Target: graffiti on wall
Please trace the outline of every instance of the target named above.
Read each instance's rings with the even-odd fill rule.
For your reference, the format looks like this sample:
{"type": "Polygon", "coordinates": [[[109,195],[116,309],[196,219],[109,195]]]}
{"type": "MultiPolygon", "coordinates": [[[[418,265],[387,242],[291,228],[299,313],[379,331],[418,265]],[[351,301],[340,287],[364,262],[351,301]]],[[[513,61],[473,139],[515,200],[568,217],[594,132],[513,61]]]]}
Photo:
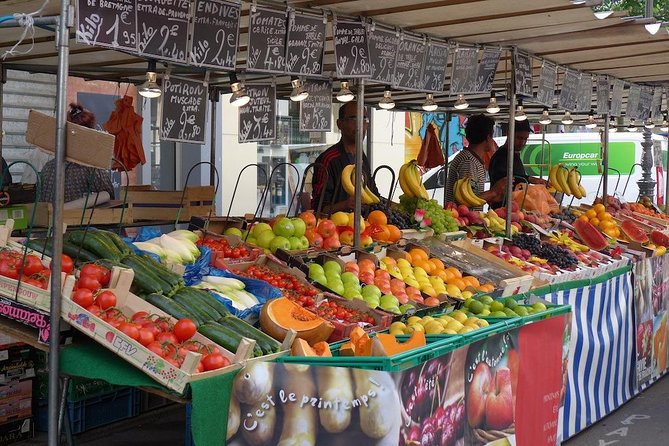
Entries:
{"type": "Polygon", "coordinates": [[[442,148],[448,147],[447,156],[451,156],[463,148],[465,139],[464,134],[464,122],[466,118],[464,115],[452,115],[447,128],[446,117],[446,113],[431,113],[407,112],[405,115],[405,161],[416,159],[420,149],[422,140],[429,124],[432,123],[436,126],[442,148]]]}

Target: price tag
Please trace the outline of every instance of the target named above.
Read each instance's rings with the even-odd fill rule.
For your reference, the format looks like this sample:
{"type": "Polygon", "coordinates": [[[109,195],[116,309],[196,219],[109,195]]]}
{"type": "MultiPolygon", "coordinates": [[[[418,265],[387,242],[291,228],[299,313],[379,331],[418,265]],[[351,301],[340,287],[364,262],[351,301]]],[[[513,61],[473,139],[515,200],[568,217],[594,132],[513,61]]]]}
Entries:
{"type": "Polygon", "coordinates": [[[577,111],[588,112],[592,107],[592,76],[586,73],[582,73],[579,82],[578,86],[577,99],[577,111]]]}
{"type": "Polygon", "coordinates": [[[250,71],[277,73],[283,73],[286,67],[285,56],[285,43],[287,28],[286,11],[278,11],[266,8],[256,7],[255,12],[250,12],[250,20],[248,36],[249,42],[248,46],[247,67],[250,71]]]}
{"type": "Polygon", "coordinates": [[[455,50],[451,76],[451,83],[450,90],[451,94],[461,94],[473,92],[476,88],[476,83],[478,71],[478,50],[475,48],[467,48],[459,47],[455,50]]]}
{"type": "Polygon", "coordinates": [[[427,45],[423,39],[405,36],[400,41],[395,61],[395,69],[393,79],[393,87],[407,90],[424,91],[424,86],[423,70],[427,49],[427,45]]]}
{"type": "Polygon", "coordinates": [[[514,53],[515,71],[515,77],[516,93],[524,96],[533,97],[533,81],[532,83],[533,68],[532,59],[530,55],[517,51],[514,53]]]}
{"type": "Polygon", "coordinates": [[[631,119],[639,119],[639,103],[640,99],[641,91],[640,85],[636,84],[631,84],[628,91],[628,95],[626,111],[626,116],[631,119]]]}
{"type": "Polygon", "coordinates": [[[400,39],[397,31],[381,29],[378,25],[373,29],[368,29],[369,48],[370,52],[371,79],[384,84],[391,84],[394,71],[395,59],[400,39]]]}
{"type": "Polygon", "coordinates": [[[548,107],[552,107],[555,99],[555,90],[557,78],[557,65],[544,61],[542,65],[537,94],[537,101],[542,104],[548,107]]]}
{"type": "Polygon", "coordinates": [[[254,142],[272,140],[276,139],[276,87],[272,84],[255,84],[246,86],[246,91],[250,98],[249,104],[239,108],[239,143],[254,142]]]}
{"type": "Polygon", "coordinates": [[[444,81],[446,73],[449,51],[448,45],[435,42],[430,42],[428,48],[423,69],[423,75],[424,81],[423,90],[433,92],[442,92],[444,88],[444,81]]]}
{"type": "Polygon", "coordinates": [[[97,0],[78,0],[76,4],[76,41],[83,44],[104,47],[132,52],[136,52],[135,5],[135,0],[108,0],[101,2],[97,0]]]}
{"type": "Polygon", "coordinates": [[[172,76],[163,79],[162,96],[161,139],[191,143],[204,144],[204,131],[206,120],[208,86],[203,82],[172,76]]]}
{"type": "Polygon", "coordinates": [[[608,114],[609,110],[610,86],[609,77],[605,75],[597,75],[597,114],[608,114]]]}
{"type": "Polygon", "coordinates": [[[501,52],[498,48],[485,48],[481,60],[478,65],[476,80],[476,92],[490,92],[492,89],[494,78],[500,58],[501,52]]]}
{"type": "Polygon", "coordinates": [[[335,18],[333,22],[333,36],[336,70],[338,78],[362,78],[371,76],[371,67],[369,53],[369,45],[366,26],[362,23],[358,21],[352,21],[340,20],[335,18]]]}
{"type": "Polygon", "coordinates": [[[190,0],[173,0],[169,2],[162,0],[136,0],[136,20],[137,50],[140,55],[171,61],[183,63],[187,62],[189,22],[191,18],[190,0]]]}
{"type": "Polygon", "coordinates": [[[300,114],[299,125],[300,131],[331,131],[332,123],[332,87],[330,81],[308,80],[304,82],[305,89],[309,92],[309,96],[304,100],[300,102],[300,114]]]}
{"type": "Polygon", "coordinates": [[[241,4],[237,2],[220,0],[196,0],[194,10],[194,18],[191,33],[192,38],[189,44],[189,63],[195,66],[216,68],[227,70],[234,70],[236,65],[241,4]]]}
{"type": "Polygon", "coordinates": [[[577,101],[578,86],[580,79],[580,75],[577,71],[567,68],[564,77],[560,94],[558,101],[558,105],[562,108],[569,111],[573,111],[576,109],[577,101]]]}
{"type": "Polygon", "coordinates": [[[613,116],[620,116],[622,111],[622,98],[625,85],[625,82],[619,79],[614,79],[613,84],[612,98],[611,101],[610,114],[613,116]]]}
{"type": "Polygon", "coordinates": [[[299,13],[293,13],[289,22],[286,50],[286,70],[288,73],[304,75],[320,75],[322,72],[326,29],[323,17],[317,17],[299,13]]]}

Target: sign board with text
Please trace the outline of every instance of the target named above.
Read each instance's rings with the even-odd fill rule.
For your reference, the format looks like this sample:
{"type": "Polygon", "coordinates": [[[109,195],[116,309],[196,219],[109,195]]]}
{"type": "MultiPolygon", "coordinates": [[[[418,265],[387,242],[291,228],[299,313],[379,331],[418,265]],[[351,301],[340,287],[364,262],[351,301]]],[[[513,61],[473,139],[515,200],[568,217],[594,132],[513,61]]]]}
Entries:
{"type": "Polygon", "coordinates": [[[183,63],[187,63],[189,24],[191,17],[191,4],[189,0],[173,0],[169,2],[162,0],[136,0],[136,17],[135,15],[137,42],[137,51],[142,56],[154,57],[158,59],[183,63]]]}
{"type": "Polygon", "coordinates": [[[335,17],[333,21],[333,36],[336,72],[338,77],[343,79],[348,78],[362,78],[371,76],[371,69],[369,53],[369,42],[367,36],[367,28],[365,24],[359,21],[340,20],[335,17]]]}
{"type": "Polygon", "coordinates": [[[163,79],[162,90],[162,96],[161,139],[190,143],[204,144],[205,134],[208,86],[203,82],[172,76],[163,79]]]}
{"type": "Polygon", "coordinates": [[[276,87],[272,84],[254,84],[245,86],[250,99],[249,103],[239,109],[239,142],[242,143],[272,140],[276,139],[276,87]]]}
{"type": "Polygon", "coordinates": [[[194,18],[191,33],[192,38],[189,43],[189,64],[200,67],[208,67],[227,70],[234,70],[236,65],[239,31],[239,22],[241,11],[241,2],[222,0],[196,0],[194,7],[194,18]]]}

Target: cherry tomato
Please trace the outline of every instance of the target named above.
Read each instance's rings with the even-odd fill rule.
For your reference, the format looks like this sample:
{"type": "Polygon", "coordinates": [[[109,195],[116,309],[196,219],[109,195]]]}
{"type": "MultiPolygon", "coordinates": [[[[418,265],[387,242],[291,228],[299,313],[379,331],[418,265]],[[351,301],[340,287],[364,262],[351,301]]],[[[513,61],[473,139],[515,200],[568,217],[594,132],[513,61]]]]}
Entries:
{"type": "Polygon", "coordinates": [[[108,268],[98,265],[99,271],[100,269],[101,278],[97,280],[101,281],[100,282],[102,287],[107,287],[109,284],[111,275],[111,271],[108,268]]]}
{"type": "Polygon", "coordinates": [[[85,288],[95,292],[101,289],[101,285],[100,281],[96,278],[91,276],[84,275],[79,278],[77,282],[78,288],[85,288]]]}
{"type": "Polygon", "coordinates": [[[224,367],[230,363],[228,359],[221,354],[212,353],[206,356],[202,360],[203,365],[205,371],[215,370],[224,367]]]}
{"type": "Polygon", "coordinates": [[[133,323],[129,322],[120,322],[118,329],[129,337],[135,340],[138,340],[140,335],[140,331],[137,325],[133,323]]]}
{"type": "Polygon", "coordinates": [[[195,324],[192,320],[188,319],[181,319],[177,322],[176,322],[173,328],[173,333],[180,343],[189,339],[197,332],[197,328],[195,324]]]}
{"type": "Polygon", "coordinates": [[[73,272],[74,268],[74,264],[73,259],[69,256],[65,254],[61,254],[61,270],[66,273],[70,274],[73,272]]]}
{"type": "Polygon", "coordinates": [[[106,314],[104,310],[100,309],[98,306],[93,304],[87,307],[86,308],[87,311],[96,316],[100,318],[104,318],[106,314]]]}
{"type": "Polygon", "coordinates": [[[72,295],[72,301],[78,305],[84,308],[88,308],[92,306],[94,302],[94,297],[92,291],[87,289],[77,289],[72,295]]]}
{"type": "Polygon", "coordinates": [[[131,321],[137,323],[141,323],[146,320],[149,315],[148,312],[144,311],[139,311],[135,313],[131,316],[131,321]]]}
{"type": "Polygon", "coordinates": [[[177,338],[173,333],[169,332],[162,332],[156,336],[156,340],[162,344],[168,343],[173,344],[178,344],[178,341],[179,342],[177,338]]]}
{"type": "Polygon", "coordinates": [[[23,266],[23,274],[28,276],[36,274],[45,269],[39,257],[31,254],[26,256],[23,266]]]}
{"type": "Polygon", "coordinates": [[[80,270],[80,278],[85,277],[90,277],[94,278],[99,281],[101,280],[104,273],[99,265],[89,263],[82,266],[80,270]]]}
{"type": "Polygon", "coordinates": [[[161,343],[157,341],[154,341],[146,345],[147,349],[148,349],[157,355],[161,357],[163,357],[165,353],[161,343]]]}
{"type": "Polygon", "coordinates": [[[117,299],[114,293],[108,290],[106,290],[97,295],[96,300],[95,298],[95,303],[103,309],[111,308],[116,306],[117,299]]]}
{"type": "Polygon", "coordinates": [[[148,346],[150,344],[155,341],[155,336],[153,332],[149,329],[144,327],[140,327],[138,331],[138,339],[137,337],[138,342],[144,346],[148,346]]]}
{"type": "Polygon", "coordinates": [[[18,279],[18,271],[15,265],[8,259],[2,259],[0,262],[0,275],[10,278],[14,279],[18,279]]]}

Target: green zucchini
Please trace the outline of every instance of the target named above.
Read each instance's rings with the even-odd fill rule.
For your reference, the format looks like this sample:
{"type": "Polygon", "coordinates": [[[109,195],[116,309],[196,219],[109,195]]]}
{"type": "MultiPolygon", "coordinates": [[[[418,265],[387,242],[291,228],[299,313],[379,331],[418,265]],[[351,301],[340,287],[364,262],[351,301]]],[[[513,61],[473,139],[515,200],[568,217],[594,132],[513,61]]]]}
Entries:
{"type": "Polygon", "coordinates": [[[218,320],[219,324],[226,326],[248,338],[255,339],[262,349],[265,354],[277,353],[281,351],[281,345],[278,341],[244,321],[232,315],[228,315],[218,320]]]}
{"type": "Polygon", "coordinates": [[[95,233],[105,238],[119,250],[123,254],[128,254],[132,252],[131,248],[125,243],[119,235],[110,231],[100,230],[95,233]]]}
{"type": "Polygon", "coordinates": [[[152,293],[146,296],[146,301],[173,317],[177,319],[191,319],[198,327],[204,322],[182,305],[175,301],[160,294],[152,293]]]}
{"type": "Polygon", "coordinates": [[[135,273],[134,283],[140,288],[150,293],[160,293],[165,295],[170,294],[172,290],[170,285],[163,281],[149,270],[140,262],[135,261],[137,256],[129,255],[124,257],[121,263],[126,267],[133,269],[135,273]]]}
{"type": "Polygon", "coordinates": [[[136,255],[136,260],[142,263],[150,270],[164,281],[171,285],[172,289],[177,289],[183,287],[185,284],[183,277],[175,273],[162,264],[146,254],[142,254],[140,255],[136,255]]]}
{"type": "MultiPolygon", "coordinates": [[[[209,339],[233,353],[237,352],[240,343],[242,339],[242,335],[216,323],[206,323],[198,327],[198,332],[209,339]]],[[[259,346],[256,344],[253,351],[253,356],[256,357],[263,356],[263,353],[259,346]]]]}
{"type": "Polygon", "coordinates": [[[171,298],[185,307],[189,311],[195,315],[200,319],[206,321],[215,321],[220,318],[219,314],[216,310],[211,307],[207,305],[202,305],[202,303],[187,296],[182,294],[176,294],[171,298]]]}
{"type": "Polygon", "coordinates": [[[213,296],[208,292],[191,287],[183,287],[176,292],[175,295],[184,295],[188,296],[192,300],[201,302],[202,305],[206,305],[212,308],[219,313],[220,317],[228,315],[229,311],[224,304],[219,301],[213,296]]]}
{"type": "Polygon", "coordinates": [[[102,240],[94,234],[97,231],[87,231],[85,234],[84,231],[78,230],[79,231],[74,231],[68,234],[67,241],[68,241],[89,251],[101,258],[108,258],[116,261],[120,261],[122,256],[121,254],[115,246],[110,246],[108,242],[102,240]]]}
{"type": "Polygon", "coordinates": [[[53,248],[52,244],[49,240],[43,239],[31,239],[30,241],[29,248],[45,255],[49,257],[53,257],[53,248]]]}
{"type": "Polygon", "coordinates": [[[100,258],[97,255],[87,250],[82,247],[77,246],[69,242],[64,240],[63,245],[62,251],[73,259],[78,263],[84,263],[97,261],[100,258]]]}

